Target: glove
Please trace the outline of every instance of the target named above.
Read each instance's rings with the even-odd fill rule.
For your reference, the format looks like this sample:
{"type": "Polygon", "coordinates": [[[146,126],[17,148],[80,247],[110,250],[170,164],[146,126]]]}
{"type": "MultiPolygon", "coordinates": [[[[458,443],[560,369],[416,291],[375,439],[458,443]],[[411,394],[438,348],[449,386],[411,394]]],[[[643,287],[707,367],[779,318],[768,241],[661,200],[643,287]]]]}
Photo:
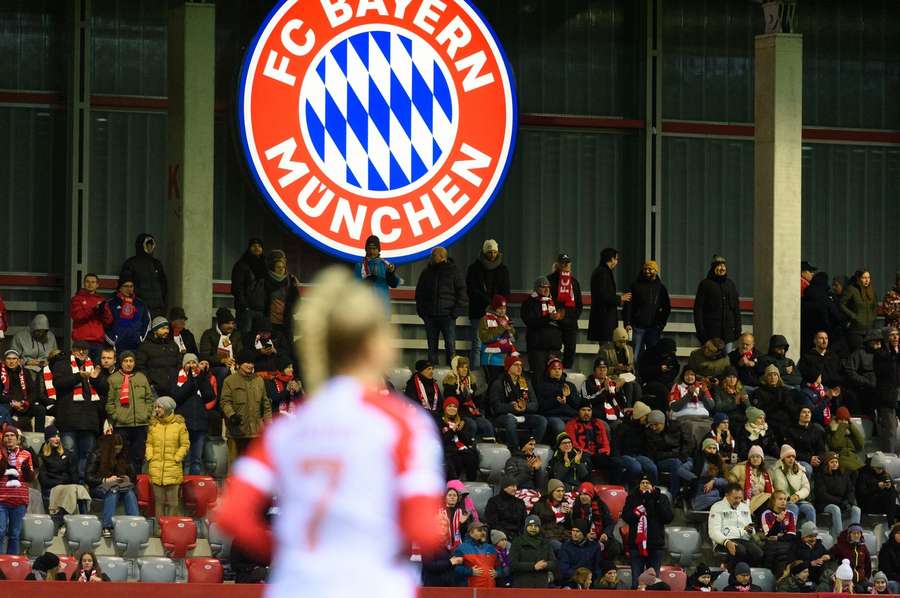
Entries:
{"type": "Polygon", "coordinates": [[[239,427],[242,423],[242,417],[238,414],[234,412],[228,419],[230,425],[234,427],[239,427]]]}

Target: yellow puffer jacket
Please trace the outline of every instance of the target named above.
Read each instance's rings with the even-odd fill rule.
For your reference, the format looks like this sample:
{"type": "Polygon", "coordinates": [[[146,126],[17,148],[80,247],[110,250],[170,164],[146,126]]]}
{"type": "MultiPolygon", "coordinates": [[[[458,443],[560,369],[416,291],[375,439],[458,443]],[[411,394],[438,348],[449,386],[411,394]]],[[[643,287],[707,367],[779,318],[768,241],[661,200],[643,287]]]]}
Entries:
{"type": "Polygon", "coordinates": [[[189,437],[184,418],[180,415],[170,414],[160,419],[152,418],[148,432],[145,457],[148,464],[148,473],[152,484],[161,485],[181,484],[183,477],[182,463],[188,453],[190,444],[189,437]]]}

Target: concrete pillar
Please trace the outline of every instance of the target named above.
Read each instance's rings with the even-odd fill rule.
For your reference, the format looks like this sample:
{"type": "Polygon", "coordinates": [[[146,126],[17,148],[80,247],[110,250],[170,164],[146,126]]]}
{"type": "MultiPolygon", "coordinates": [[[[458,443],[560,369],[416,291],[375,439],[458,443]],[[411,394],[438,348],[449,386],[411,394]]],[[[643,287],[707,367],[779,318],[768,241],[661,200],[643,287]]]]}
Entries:
{"type": "Polygon", "coordinates": [[[770,334],[777,333],[786,336],[791,346],[790,354],[796,362],[800,355],[800,303],[799,270],[801,259],[801,172],[802,148],[802,36],[795,34],[768,34],[755,37],[755,139],[754,252],[754,328],[758,347],[766,348],[770,334]]]}
{"type": "Polygon", "coordinates": [[[190,319],[189,326],[198,334],[210,325],[212,316],[213,247],[213,194],[215,7],[213,3],[203,4],[186,3],[171,3],[168,15],[168,93],[167,148],[168,179],[167,218],[167,267],[170,281],[169,304],[183,307],[190,319]]]}

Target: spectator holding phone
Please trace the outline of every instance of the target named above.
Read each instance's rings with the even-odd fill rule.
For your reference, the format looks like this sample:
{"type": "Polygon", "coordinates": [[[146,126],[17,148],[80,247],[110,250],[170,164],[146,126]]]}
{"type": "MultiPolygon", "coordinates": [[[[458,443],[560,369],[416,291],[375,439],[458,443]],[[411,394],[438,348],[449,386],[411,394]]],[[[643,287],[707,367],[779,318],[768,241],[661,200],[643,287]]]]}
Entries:
{"type": "Polygon", "coordinates": [[[136,516],[140,514],[134,488],[135,476],[123,438],[117,433],[100,437],[98,447],[89,458],[85,476],[92,496],[104,501],[101,519],[104,537],[108,538],[112,536],[112,519],[120,500],[124,505],[125,515],[136,516]]]}
{"type": "Polygon", "coordinates": [[[725,489],[723,499],[711,506],[708,521],[708,529],[715,551],[726,555],[731,569],[739,562],[746,562],[753,566],[759,565],[763,558],[763,552],[754,539],[756,529],[752,522],[749,500],[745,500],[743,487],[736,483],[730,483],[725,489]]]}

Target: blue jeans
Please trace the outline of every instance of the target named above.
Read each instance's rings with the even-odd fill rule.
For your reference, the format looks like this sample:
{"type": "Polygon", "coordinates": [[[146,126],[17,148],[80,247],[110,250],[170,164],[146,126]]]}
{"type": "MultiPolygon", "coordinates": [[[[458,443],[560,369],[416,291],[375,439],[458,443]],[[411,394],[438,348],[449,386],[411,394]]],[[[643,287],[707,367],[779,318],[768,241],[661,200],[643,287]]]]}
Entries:
{"type": "Polygon", "coordinates": [[[807,501],[799,501],[795,503],[788,502],[786,509],[794,514],[798,525],[800,524],[800,516],[802,516],[804,520],[810,521],[814,524],[816,524],[816,511],[813,505],[807,501]]]}
{"type": "Polygon", "coordinates": [[[634,362],[637,363],[638,356],[644,348],[653,348],[658,342],[661,335],[661,330],[655,326],[647,328],[632,327],[632,340],[634,348],[634,362]]]}
{"type": "Polygon", "coordinates": [[[208,432],[205,430],[189,430],[189,436],[190,446],[188,455],[183,464],[184,471],[191,475],[201,475],[205,473],[203,462],[203,454],[208,432]]]}
{"type": "Polygon", "coordinates": [[[656,464],[658,470],[669,473],[670,477],[669,490],[672,496],[673,500],[677,500],[680,493],[680,486],[682,480],[690,481],[696,477],[691,470],[692,466],[692,460],[688,460],[683,462],[676,458],[671,458],[662,460],[656,464]]]}
{"type": "MultiPolygon", "coordinates": [[[[832,525],[831,529],[832,537],[836,539],[845,528],[841,510],[837,504],[829,504],[824,507],[823,511],[831,515],[832,521],[832,525]]],[[[859,507],[854,505],[849,508],[849,521],[847,525],[855,523],[860,523],[861,517],[861,511],[859,507]]]]}
{"type": "Polygon", "coordinates": [[[425,326],[428,349],[428,358],[434,365],[438,365],[438,359],[439,337],[442,335],[444,339],[445,349],[446,365],[450,366],[450,362],[455,353],[455,325],[455,318],[451,316],[440,316],[436,317],[422,317],[425,326]]]}
{"type": "Polygon", "coordinates": [[[115,515],[117,505],[120,497],[122,499],[126,515],[132,516],[136,516],[140,515],[137,499],[133,489],[126,490],[108,491],[98,486],[91,491],[92,497],[104,500],[101,517],[101,524],[104,529],[108,529],[113,527],[112,517],[115,515]]]}
{"type": "Polygon", "coordinates": [[[68,431],[61,434],[61,440],[65,449],[72,452],[77,456],[78,462],[78,467],[79,481],[83,482],[87,458],[93,450],[96,444],[97,438],[97,434],[89,431],[68,431]]]}
{"type": "Polygon", "coordinates": [[[648,457],[641,455],[623,455],[612,459],[613,462],[619,470],[619,475],[620,479],[629,490],[636,483],[642,474],[647,474],[655,485],[658,479],[658,472],[656,464],[648,457]]]}
{"type": "Polygon", "coordinates": [[[0,503],[0,542],[6,536],[6,554],[19,554],[19,548],[20,536],[23,524],[24,516],[27,509],[27,505],[22,505],[12,506],[0,503]]]}
{"type": "MultiPolygon", "coordinates": [[[[517,432],[518,424],[513,414],[505,414],[494,418],[494,426],[505,428],[505,442],[512,452],[519,449],[519,442],[517,432]]],[[[525,420],[522,426],[525,429],[540,443],[545,435],[548,425],[547,421],[543,416],[531,414],[524,415],[525,420]]]]}
{"type": "Polygon", "coordinates": [[[471,333],[470,337],[471,339],[470,358],[469,356],[470,364],[470,372],[481,365],[480,360],[481,344],[479,336],[479,332],[480,320],[475,319],[471,321],[470,329],[471,333]]]}

